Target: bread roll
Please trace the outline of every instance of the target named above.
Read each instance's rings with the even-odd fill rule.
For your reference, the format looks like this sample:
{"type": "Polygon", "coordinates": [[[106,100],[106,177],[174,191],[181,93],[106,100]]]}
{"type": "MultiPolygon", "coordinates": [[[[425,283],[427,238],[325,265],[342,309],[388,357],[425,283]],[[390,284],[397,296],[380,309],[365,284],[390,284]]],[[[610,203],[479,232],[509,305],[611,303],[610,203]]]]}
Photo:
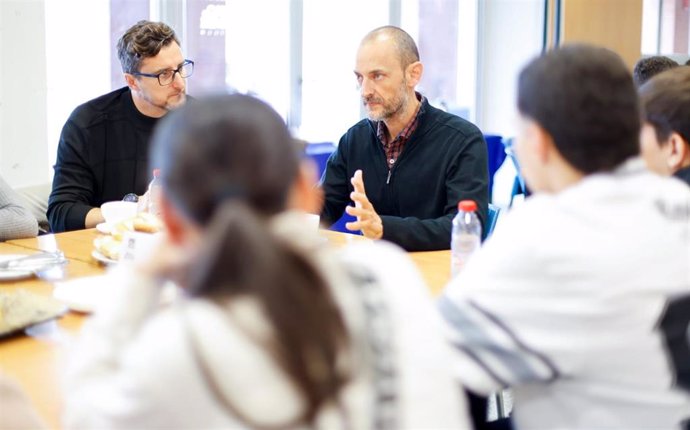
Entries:
{"type": "Polygon", "coordinates": [[[116,261],[120,259],[120,254],[121,240],[116,239],[114,236],[100,236],[94,240],[94,246],[96,250],[104,256],[108,258],[116,261]]]}
{"type": "Polygon", "coordinates": [[[135,231],[150,233],[156,233],[162,230],[163,225],[160,219],[154,215],[149,213],[140,213],[133,219],[133,227],[135,231]]]}

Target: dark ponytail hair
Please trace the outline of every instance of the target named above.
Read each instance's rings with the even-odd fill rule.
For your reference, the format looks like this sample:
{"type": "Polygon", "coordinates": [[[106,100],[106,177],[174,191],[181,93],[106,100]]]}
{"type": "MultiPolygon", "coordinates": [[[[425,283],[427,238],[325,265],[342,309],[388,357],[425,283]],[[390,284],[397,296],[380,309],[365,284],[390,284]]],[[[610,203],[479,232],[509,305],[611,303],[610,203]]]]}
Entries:
{"type": "MultiPolygon", "coordinates": [[[[321,407],[335,400],[348,379],[338,362],[338,355],[348,347],[348,338],[344,321],[323,279],[303,254],[270,232],[267,220],[285,209],[288,193],[298,171],[300,156],[281,117],[265,103],[245,95],[225,95],[192,102],[165,117],[153,137],[152,164],[160,168],[165,195],[179,210],[205,229],[205,247],[198,258],[188,286],[189,294],[209,298],[222,306],[226,301],[242,296],[256,298],[276,334],[265,347],[304,397],[306,408],[297,420],[280,427],[313,423],[321,407]]],[[[236,416],[254,427],[263,427],[244,416],[226,399],[222,399],[236,416]]]]}

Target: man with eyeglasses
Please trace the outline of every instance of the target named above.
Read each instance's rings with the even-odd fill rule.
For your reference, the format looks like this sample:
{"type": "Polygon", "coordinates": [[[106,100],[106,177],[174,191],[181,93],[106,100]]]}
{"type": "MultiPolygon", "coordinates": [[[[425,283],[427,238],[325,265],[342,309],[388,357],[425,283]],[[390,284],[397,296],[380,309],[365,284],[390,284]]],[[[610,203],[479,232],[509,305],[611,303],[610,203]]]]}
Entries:
{"type": "Polygon", "coordinates": [[[121,199],[129,193],[144,195],[151,176],[148,166],[149,139],[156,122],[170,111],[184,104],[186,99],[186,78],[193,74],[194,62],[184,58],[176,35],[172,28],[161,22],[140,21],[126,31],[117,43],[118,54],[127,86],[90,101],[76,108],[63,127],[58,148],[52,191],[50,196],[47,215],[53,232],[91,228],[104,221],[100,208],[101,203],[121,199]]]}

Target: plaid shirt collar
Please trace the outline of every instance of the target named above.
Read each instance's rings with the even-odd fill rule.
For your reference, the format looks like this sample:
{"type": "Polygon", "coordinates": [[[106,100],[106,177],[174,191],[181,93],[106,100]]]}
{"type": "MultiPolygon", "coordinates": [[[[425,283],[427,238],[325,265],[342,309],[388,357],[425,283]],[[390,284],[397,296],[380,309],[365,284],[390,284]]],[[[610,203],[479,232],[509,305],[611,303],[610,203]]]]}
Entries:
{"type": "Polygon", "coordinates": [[[415,92],[417,98],[420,102],[412,118],[399,134],[391,141],[389,142],[386,135],[387,130],[384,121],[377,121],[377,136],[384,148],[386,154],[386,158],[389,169],[391,170],[409,138],[416,129],[419,123],[419,117],[423,111],[422,106],[425,100],[424,96],[417,92],[415,92]]]}
{"type": "MultiPolygon", "coordinates": [[[[423,110],[421,109],[426,97],[415,91],[416,98],[420,102],[412,118],[399,134],[392,140],[395,141],[399,139],[407,140],[414,131],[419,122],[419,117],[423,110]]],[[[385,146],[390,143],[387,139],[386,133],[387,129],[385,123],[382,121],[377,121],[377,136],[380,142],[385,146]]]]}

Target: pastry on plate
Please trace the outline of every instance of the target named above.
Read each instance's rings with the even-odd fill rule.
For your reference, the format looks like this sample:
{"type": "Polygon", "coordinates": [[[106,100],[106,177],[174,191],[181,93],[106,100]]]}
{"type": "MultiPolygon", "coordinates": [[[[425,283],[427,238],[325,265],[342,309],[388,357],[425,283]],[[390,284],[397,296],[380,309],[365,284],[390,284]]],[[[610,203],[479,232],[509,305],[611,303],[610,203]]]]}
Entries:
{"type": "Polygon", "coordinates": [[[117,239],[114,235],[110,236],[103,236],[97,237],[94,241],[94,246],[97,251],[104,256],[110,259],[118,261],[120,257],[121,240],[117,239]]]}

